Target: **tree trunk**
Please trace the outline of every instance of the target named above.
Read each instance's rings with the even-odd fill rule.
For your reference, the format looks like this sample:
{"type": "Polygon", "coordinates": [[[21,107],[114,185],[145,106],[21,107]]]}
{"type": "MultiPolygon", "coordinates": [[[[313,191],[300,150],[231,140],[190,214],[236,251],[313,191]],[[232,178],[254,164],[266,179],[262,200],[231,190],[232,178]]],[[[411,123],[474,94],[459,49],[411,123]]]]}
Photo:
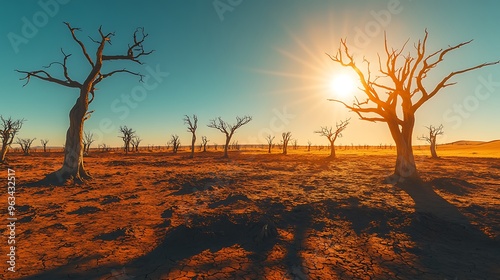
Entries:
{"type": "Polygon", "coordinates": [[[228,149],[231,137],[232,136],[226,135],[226,140],[224,148],[224,156],[222,157],[227,158],[228,158],[228,149]]]}
{"type": "Polygon", "coordinates": [[[190,157],[193,158],[194,158],[195,145],[196,137],[194,133],[193,132],[192,139],[191,149],[191,153],[190,157]]]}
{"type": "Polygon", "coordinates": [[[407,180],[419,180],[419,175],[416,166],[412,146],[412,134],[414,121],[408,120],[402,125],[400,131],[400,125],[395,122],[394,123],[388,122],[389,128],[396,145],[397,154],[396,165],[393,174],[386,179],[386,182],[394,184],[399,182],[403,182],[407,180]]]}
{"type": "Polygon", "coordinates": [[[5,160],[6,155],[8,150],[8,144],[4,143],[3,142],[2,148],[0,152],[0,161],[2,164],[5,160]]]}
{"type": "Polygon", "coordinates": [[[269,144],[268,147],[268,152],[270,155],[271,152],[272,144],[269,144]]]}
{"type": "Polygon", "coordinates": [[[430,149],[432,157],[433,158],[438,158],[436,151],[436,140],[435,138],[431,138],[430,141],[430,149]]]}
{"type": "Polygon", "coordinates": [[[69,114],[70,121],[70,125],[67,131],[64,153],[64,159],[62,168],[48,175],[47,174],[47,179],[54,180],[58,183],[63,183],[71,178],[76,182],[80,182],[90,178],[90,175],[85,171],[83,159],[84,148],[83,147],[83,132],[84,118],[88,108],[88,91],[81,89],[79,97],[69,114]]]}
{"type": "Polygon", "coordinates": [[[330,141],[330,147],[331,151],[330,156],[331,158],[335,158],[336,156],[335,150],[334,141],[330,141]]]}

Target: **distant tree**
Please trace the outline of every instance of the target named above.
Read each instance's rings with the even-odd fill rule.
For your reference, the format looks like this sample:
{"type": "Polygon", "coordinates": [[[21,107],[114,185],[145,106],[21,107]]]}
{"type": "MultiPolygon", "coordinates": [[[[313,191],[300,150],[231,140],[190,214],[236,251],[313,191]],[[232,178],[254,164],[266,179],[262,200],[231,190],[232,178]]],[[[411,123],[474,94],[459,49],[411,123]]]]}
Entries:
{"type": "Polygon", "coordinates": [[[378,64],[376,68],[379,73],[373,74],[370,68],[370,62],[365,59],[366,67],[363,71],[356,62],[353,55],[349,50],[346,40],[341,40],[337,53],[330,57],[332,61],[353,70],[357,75],[361,84],[361,90],[366,99],[356,99],[351,105],[341,100],[331,100],[342,104],[348,109],[354,112],[363,120],[374,122],[383,122],[387,124],[396,146],[397,156],[394,173],[386,179],[386,182],[393,183],[402,182],[408,179],[417,181],[420,179],[415,162],[412,143],[412,138],[415,121],[415,115],[418,109],[445,88],[457,83],[451,80],[458,75],[477,69],[492,65],[498,64],[500,61],[484,63],[450,72],[441,76],[437,76],[440,72],[432,71],[440,66],[447,54],[469,44],[472,40],[437,50],[428,52],[427,40],[428,34],[426,29],[424,39],[412,44],[415,49],[414,53],[405,51],[406,43],[399,49],[388,47],[387,38],[384,39],[385,57],[378,55],[378,64]]]}
{"type": "Polygon", "coordinates": [[[175,154],[176,154],[180,146],[180,142],[179,137],[178,135],[171,135],[171,140],[167,143],[171,145],[172,145],[174,155],[175,154]]]}
{"type": "Polygon", "coordinates": [[[90,147],[93,142],[95,141],[93,137],[94,137],[93,133],[88,132],[84,132],[83,144],[84,146],[84,154],[87,155],[89,154],[90,147]]]}
{"type": "Polygon", "coordinates": [[[210,120],[210,123],[206,126],[217,129],[226,135],[226,139],[224,147],[224,158],[228,158],[228,147],[230,143],[232,137],[236,130],[242,126],[248,123],[252,120],[252,117],[248,116],[243,116],[245,117],[236,117],[236,123],[231,125],[224,121],[219,117],[215,119],[210,120]]]}
{"type": "Polygon", "coordinates": [[[98,144],[98,148],[99,148],[101,152],[108,152],[109,150],[109,146],[106,146],[108,145],[104,143],[99,145],[98,144]]]}
{"type": "Polygon", "coordinates": [[[202,136],[202,143],[201,143],[203,147],[203,152],[206,152],[206,148],[207,144],[209,141],[206,136],[202,136]]]}
{"type": "Polygon", "coordinates": [[[429,136],[423,135],[420,137],[418,137],[419,140],[423,140],[427,141],[430,145],[430,149],[432,157],[433,158],[438,158],[436,151],[437,136],[440,135],[444,134],[443,127],[442,123],[439,127],[435,127],[431,125],[429,127],[425,127],[429,130],[429,136]]]}
{"type": "Polygon", "coordinates": [[[330,151],[331,151],[330,155],[331,159],[336,157],[335,151],[335,147],[334,142],[335,144],[336,139],[342,137],[342,131],[344,131],[348,124],[350,119],[346,119],[346,120],[336,124],[336,128],[330,127],[323,127],[322,126],[320,130],[313,132],[320,134],[320,136],[323,136],[327,138],[330,144],[330,151]]]}
{"type": "Polygon", "coordinates": [[[294,150],[297,150],[298,146],[298,140],[297,139],[293,139],[292,142],[292,146],[294,150]]]}
{"type": "Polygon", "coordinates": [[[214,146],[214,150],[217,150],[218,146],[218,145],[219,144],[215,143],[212,145],[214,146]]]}
{"type": "Polygon", "coordinates": [[[10,117],[6,118],[0,115],[0,121],[1,119],[0,128],[0,136],[2,143],[2,147],[0,151],[0,164],[5,162],[6,155],[10,146],[13,142],[14,138],[21,128],[25,120],[21,119],[15,120],[10,117]]]}
{"type": "Polygon", "coordinates": [[[313,143],[309,140],[308,139],[307,146],[307,150],[309,153],[312,144],[313,143]]]}
{"type": "Polygon", "coordinates": [[[139,152],[139,146],[142,140],[139,136],[136,135],[131,139],[130,143],[132,147],[133,150],[135,150],[135,152],[139,152]]]}
{"type": "Polygon", "coordinates": [[[283,132],[282,135],[282,144],[283,154],[286,155],[287,155],[287,152],[288,144],[291,139],[291,132],[283,132]]]}
{"type": "Polygon", "coordinates": [[[72,54],[67,54],[61,49],[63,57],[62,62],[52,62],[43,69],[32,71],[17,71],[25,75],[22,79],[28,84],[31,78],[35,78],[69,88],[74,89],[78,92],[78,97],[69,114],[69,127],[66,134],[66,139],[63,166],[53,173],[48,175],[47,179],[62,183],[71,179],[78,182],[91,178],[90,174],[85,170],[83,160],[84,153],[83,146],[84,121],[89,118],[92,111],[88,111],[89,104],[93,101],[99,83],[116,74],[126,74],[138,76],[142,82],[143,75],[123,68],[114,70],[110,68],[113,61],[122,67],[126,61],[140,64],[143,57],[149,55],[153,51],[146,51],[143,44],[148,36],[142,28],[137,28],[133,34],[133,42],[115,49],[122,49],[124,53],[114,54],[106,54],[104,50],[106,46],[111,44],[114,32],[105,33],[99,26],[97,39],[90,38],[90,44],[96,47],[93,59],[85,43],[78,38],[76,33],[82,29],[73,27],[69,23],[65,22],[72,39],[80,48],[85,64],[75,64],[76,68],[75,72],[82,72],[83,79],[79,81],[70,75],[68,60],[72,54]],[[48,72],[52,66],[60,67],[62,76],[59,78],[48,72]]]}
{"type": "Polygon", "coordinates": [[[17,137],[16,144],[19,144],[20,146],[23,151],[24,155],[29,155],[30,153],[30,149],[33,142],[36,138],[31,139],[27,138],[22,139],[18,138],[17,137]]]}
{"type": "Polygon", "coordinates": [[[41,145],[42,143],[44,153],[47,152],[46,148],[49,141],[48,139],[40,139],[41,145]]]}
{"type": "Polygon", "coordinates": [[[127,155],[130,150],[130,145],[132,140],[135,136],[135,131],[131,128],[126,127],[128,126],[120,126],[120,131],[122,135],[118,136],[123,139],[124,145],[124,150],[127,155]]]}
{"type": "Polygon", "coordinates": [[[192,119],[187,115],[186,114],[184,118],[184,122],[188,127],[188,132],[191,132],[192,136],[191,147],[191,153],[190,158],[193,158],[194,156],[195,147],[196,137],[196,132],[198,119],[196,115],[193,114],[192,119]]]}
{"type": "Polygon", "coordinates": [[[275,136],[270,135],[266,135],[265,139],[266,139],[268,146],[268,153],[271,153],[271,150],[273,145],[273,141],[275,138],[275,136]]]}

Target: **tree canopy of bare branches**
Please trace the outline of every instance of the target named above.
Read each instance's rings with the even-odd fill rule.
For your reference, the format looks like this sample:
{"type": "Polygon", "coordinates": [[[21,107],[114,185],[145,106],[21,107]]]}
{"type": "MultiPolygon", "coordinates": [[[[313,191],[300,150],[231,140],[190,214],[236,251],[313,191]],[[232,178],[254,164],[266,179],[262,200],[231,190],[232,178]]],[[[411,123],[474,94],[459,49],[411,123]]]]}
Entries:
{"type": "Polygon", "coordinates": [[[30,151],[32,143],[33,143],[36,138],[30,139],[31,138],[26,138],[20,139],[22,138],[17,138],[16,143],[17,145],[18,143],[23,151],[24,155],[30,155],[30,151]]]}
{"type": "Polygon", "coordinates": [[[84,137],[83,141],[84,147],[84,154],[87,155],[89,154],[91,144],[95,141],[93,133],[88,132],[84,132],[84,137]]]}
{"type": "Polygon", "coordinates": [[[206,136],[202,136],[202,143],[201,143],[203,148],[203,152],[206,152],[206,147],[209,141],[207,137],[206,136]]]}
{"type": "Polygon", "coordinates": [[[342,132],[345,130],[349,123],[350,119],[347,119],[343,121],[340,121],[340,123],[336,123],[336,127],[334,128],[330,126],[331,127],[324,126],[323,128],[322,126],[320,130],[313,132],[318,134],[327,138],[330,144],[330,155],[331,159],[336,157],[335,148],[335,142],[338,138],[342,137],[342,132]]]}
{"type": "Polygon", "coordinates": [[[427,141],[430,145],[430,149],[432,158],[438,158],[437,151],[436,153],[437,140],[437,136],[440,135],[444,134],[443,126],[442,124],[438,127],[431,125],[425,128],[427,128],[429,132],[429,134],[427,135],[423,135],[420,137],[418,137],[419,140],[423,140],[427,141]]]}
{"type": "Polygon", "coordinates": [[[426,29],[424,38],[414,44],[414,53],[405,51],[408,40],[400,49],[390,48],[386,37],[384,41],[384,56],[378,55],[378,75],[374,75],[370,63],[367,59],[363,59],[364,67],[359,66],[350,51],[346,40],[341,40],[336,55],[328,55],[332,61],[352,70],[356,73],[361,83],[361,90],[366,98],[361,100],[357,99],[351,104],[335,99],[329,100],[340,103],[348,109],[354,112],[363,120],[375,122],[386,122],[397,147],[397,159],[394,174],[387,178],[387,182],[394,183],[401,182],[407,179],[419,179],[412,148],[412,138],[415,120],[415,112],[425,103],[435,96],[442,90],[457,83],[453,79],[458,75],[488,66],[498,64],[500,61],[488,62],[456,70],[440,77],[438,72],[432,70],[443,62],[447,55],[469,44],[473,40],[464,42],[434,51],[427,50],[428,33],[426,29]],[[432,73],[432,78],[428,79],[432,73]]]}
{"type": "Polygon", "coordinates": [[[119,137],[123,139],[122,140],[124,143],[124,150],[127,155],[130,150],[130,145],[132,140],[135,136],[135,131],[131,128],[126,127],[128,126],[120,126],[120,130],[121,134],[119,137]]]}
{"type": "Polygon", "coordinates": [[[275,138],[275,136],[270,135],[266,135],[266,137],[265,138],[268,145],[268,152],[270,155],[272,147],[273,143],[273,141],[275,138]]]}
{"type": "Polygon", "coordinates": [[[228,147],[230,143],[232,137],[237,129],[244,125],[248,123],[252,120],[251,116],[238,117],[237,115],[236,119],[236,123],[234,124],[230,124],[226,122],[220,117],[210,120],[210,122],[207,126],[211,128],[214,128],[220,131],[225,134],[226,138],[226,141],[224,147],[224,158],[228,158],[228,147]]]}
{"type": "Polygon", "coordinates": [[[79,66],[78,72],[86,66],[88,67],[88,73],[84,79],[80,81],[74,78],[71,74],[68,62],[72,55],[65,52],[61,48],[62,60],[50,63],[42,69],[29,71],[15,70],[24,76],[20,79],[25,81],[26,86],[34,78],[69,88],[78,90],[79,94],[77,99],[69,114],[70,123],[66,136],[63,167],[47,176],[48,180],[62,183],[72,178],[77,182],[91,178],[90,174],[85,170],[83,163],[83,131],[84,121],[90,117],[92,111],[88,111],[89,104],[93,101],[99,84],[108,78],[117,74],[126,74],[137,76],[142,82],[143,74],[123,68],[119,69],[102,68],[110,62],[117,61],[125,62],[127,61],[142,64],[141,58],[154,52],[145,50],[144,43],[148,35],[143,28],[137,28],[133,34],[131,43],[124,47],[124,53],[110,54],[105,54],[105,46],[111,45],[115,32],[105,32],[99,26],[97,37],[93,38],[89,36],[90,42],[96,46],[94,57],[89,48],[76,34],[82,30],[64,22],[72,39],[78,46],[84,58],[83,64],[79,66]],[[62,74],[57,77],[53,72],[54,67],[59,68],[62,74]]]}
{"type": "Polygon", "coordinates": [[[173,149],[173,153],[176,154],[180,145],[180,140],[178,135],[173,135],[175,134],[171,135],[171,140],[167,143],[170,145],[172,145],[173,149]]]}
{"type": "Polygon", "coordinates": [[[20,130],[25,120],[23,119],[12,119],[12,117],[6,118],[0,115],[0,136],[2,143],[2,147],[0,151],[0,163],[5,163],[6,155],[10,146],[13,142],[16,135],[20,130]]]}
{"type": "Polygon", "coordinates": [[[40,141],[43,147],[44,153],[48,151],[47,150],[46,148],[49,141],[48,139],[40,139],[40,141]]]}
{"type": "Polygon", "coordinates": [[[139,152],[139,146],[142,141],[142,140],[139,136],[135,135],[131,140],[130,143],[132,147],[135,152],[139,152]]]}
{"type": "Polygon", "coordinates": [[[190,157],[193,158],[194,156],[194,152],[196,140],[196,132],[198,120],[197,116],[193,114],[192,119],[190,116],[186,115],[185,115],[184,119],[183,119],[188,128],[188,133],[189,131],[192,135],[191,148],[191,153],[190,157]]]}

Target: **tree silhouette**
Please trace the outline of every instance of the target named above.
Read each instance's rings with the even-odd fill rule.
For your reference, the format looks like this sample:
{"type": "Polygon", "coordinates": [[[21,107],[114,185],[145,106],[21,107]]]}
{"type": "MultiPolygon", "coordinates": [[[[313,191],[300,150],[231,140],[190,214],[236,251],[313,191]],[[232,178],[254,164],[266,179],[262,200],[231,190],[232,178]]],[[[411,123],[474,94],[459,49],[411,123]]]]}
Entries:
{"type": "Polygon", "coordinates": [[[418,137],[419,140],[423,140],[427,141],[430,145],[430,149],[432,157],[433,158],[438,158],[436,151],[436,143],[437,137],[438,135],[442,135],[444,132],[442,123],[439,127],[435,127],[431,125],[429,127],[425,127],[429,130],[429,135],[427,136],[423,135],[420,137],[418,137]]]}
{"type": "Polygon", "coordinates": [[[275,138],[275,136],[268,135],[267,134],[265,138],[268,144],[268,153],[270,154],[271,152],[273,141],[275,138]]]}
{"type": "Polygon", "coordinates": [[[196,132],[198,119],[196,115],[193,114],[192,119],[187,115],[186,114],[184,118],[184,122],[188,127],[188,132],[191,132],[192,136],[191,147],[191,153],[190,158],[193,158],[194,156],[195,145],[196,139],[196,132]]]}
{"type": "Polygon", "coordinates": [[[15,70],[25,75],[21,80],[26,80],[25,85],[29,83],[32,77],[63,86],[76,89],[80,92],[76,102],[70,111],[69,115],[70,123],[66,136],[63,166],[58,170],[48,175],[47,179],[56,181],[62,183],[72,178],[77,182],[91,178],[90,174],[85,170],[83,160],[83,133],[84,121],[90,117],[92,111],[88,111],[89,104],[94,100],[97,85],[104,80],[116,74],[122,73],[129,74],[140,77],[141,82],[144,75],[125,69],[111,70],[108,72],[102,72],[103,66],[109,62],[116,61],[128,61],[142,64],[140,59],[144,56],[151,54],[154,51],[145,51],[143,44],[148,35],[145,33],[143,28],[137,28],[133,35],[133,42],[126,47],[124,54],[112,54],[114,55],[103,54],[107,43],[111,45],[112,39],[115,33],[103,33],[101,26],[98,30],[99,35],[98,39],[93,39],[89,37],[91,41],[97,45],[96,53],[94,59],[90,56],[86,46],[76,35],[76,31],[81,29],[72,27],[69,23],[65,22],[73,40],[78,44],[87,63],[90,67],[83,81],[77,81],[70,76],[67,62],[71,55],[66,53],[61,49],[63,57],[62,62],[52,62],[42,70],[28,71],[15,70]],[[55,65],[60,66],[63,74],[63,78],[57,78],[50,74],[47,69],[55,65]]]}
{"type": "Polygon", "coordinates": [[[446,55],[470,43],[473,40],[428,53],[427,47],[428,33],[425,29],[425,37],[414,45],[416,53],[404,54],[406,43],[399,50],[390,48],[386,37],[384,38],[385,54],[384,62],[379,54],[378,67],[379,75],[373,75],[370,68],[370,62],[365,59],[366,67],[365,72],[357,65],[352,54],[349,50],[346,40],[341,40],[336,55],[328,55],[332,61],[344,67],[350,68],[357,74],[361,84],[360,88],[367,98],[363,100],[355,99],[352,105],[336,99],[329,99],[342,104],[358,115],[363,121],[386,122],[396,145],[397,157],[394,173],[385,180],[390,183],[402,182],[407,179],[418,180],[419,176],[415,162],[412,147],[412,138],[415,120],[415,114],[418,109],[443,89],[455,84],[451,79],[458,75],[487,66],[496,64],[500,61],[485,63],[454,71],[442,77],[435,76],[430,80],[426,79],[434,72],[430,71],[443,62],[446,55]]]}
{"type": "Polygon", "coordinates": [[[307,146],[307,150],[309,153],[312,144],[313,143],[309,140],[308,139],[307,146]]]}
{"type": "Polygon", "coordinates": [[[23,139],[17,138],[16,143],[17,145],[18,143],[23,151],[24,155],[30,155],[30,149],[33,142],[36,138],[31,139],[29,138],[25,138],[23,139]]]}
{"type": "Polygon", "coordinates": [[[132,149],[136,152],[140,151],[139,150],[139,146],[142,140],[139,136],[135,135],[131,140],[130,143],[132,147],[132,149]]]}
{"type": "Polygon", "coordinates": [[[0,137],[2,141],[2,147],[0,151],[0,163],[5,163],[6,155],[10,146],[13,142],[14,138],[21,128],[25,120],[23,119],[14,120],[12,117],[6,118],[0,115],[0,121],[1,119],[0,128],[0,137]]]}
{"type": "Polygon", "coordinates": [[[90,148],[91,144],[95,141],[93,137],[94,137],[93,133],[88,132],[84,132],[84,137],[83,141],[84,149],[84,155],[88,155],[89,153],[90,148]]]}
{"type": "Polygon", "coordinates": [[[239,117],[237,115],[236,119],[236,123],[231,125],[224,121],[219,117],[215,119],[210,120],[210,123],[206,126],[217,129],[226,135],[226,139],[224,147],[224,158],[228,158],[228,147],[230,143],[230,141],[236,130],[242,126],[248,123],[253,119],[249,116],[239,117]]]}
{"type": "Polygon", "coordinates": [[[336,123],[336,128],[330,127],[321,127],[321,129],[317,131],[314,131],[314,133],[317,133],[327,138],[330,144],[330,155],[331,159],[336,157],[335,148],[335,143],[336,139],[342,137],[342,133],[345,129],[349,123],[350,119],[346,119],[345,121],[341,121],[340,123],[336,123]]]}
{"type": "Polygon", "coordinates": [[[203,152],[206,152],[206,148],[207,144],[209,141],[206,136],[202,136],[202,140],[203,152]]]}
{"type": "Polygon", "coordinates": [[[180,142],[179,137],[178,135],[171,135],[171,140],[167,143],[170,145],[172,145],[173,149],[173,153],[176,154],[180,146],[180,142]]]}
{"type": "Polygon", "coordinates": [[[120,126],[120,132],[123,134],[118,137],[122,138],[122,140],[124,143],[124,150],[127,155],[130,150],[130,145],[132,140],[135,136],[135,131],[131,128],[126,127],[128,126],[120,126]]]}
{"type": "Polygon", "coordinates": [[[46,148],[49,141],[48,139],[40,139],[40,141],[43,147],[44,153],[46,152],[46,148]]]}
{"type": "Polygon", "coordinates": [[[282,144],[283,154],[286,155],[287,155],[287,152],[288,144],[291,139],[291,132],[283,132],[282,135],[282,144]]]}

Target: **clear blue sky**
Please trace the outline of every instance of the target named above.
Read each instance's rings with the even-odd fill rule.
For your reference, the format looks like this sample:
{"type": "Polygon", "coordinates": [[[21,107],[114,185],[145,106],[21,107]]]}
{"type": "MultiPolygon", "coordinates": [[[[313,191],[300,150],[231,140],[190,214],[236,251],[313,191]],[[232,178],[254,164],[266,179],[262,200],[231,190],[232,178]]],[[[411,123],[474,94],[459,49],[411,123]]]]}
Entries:
{"type": "MultiPolygon", "coordinates": [[[[68,114],[77,97],[78,91],[34,79],[25,87],[14,69],[34,70],[62,58],[60,48],[73,55],[70,59],[71,75],[81,80],[88,67],[62,21],[67,21],[83,30],[77,33],[93,54],[95,45],[87,37],[96,36],[99,25],[106,32],[114,31],[113,45],[107,46],[106,53],[119,53],[124,51],[136,26],[144,27],[149,36],[145,46],[156,51],[144,59],[145,65],[117,64],[108,67],[126,68],[148,75],[153,68],[168,73],[145,96],[127,101],[122,96],[131,96],[142,84],[134,77],[125,75],[112,77],[101,84],[90,109],[96,111],[85,124],[86,131],[94,131],[98,138],[96,144],[119,145],[118,129],[121,124],[134,128],[145,144],[164,145],[171,134],[179,134],[182,144],[188,144],[190,137],[182,121],[183,114],[197,114],[200,120],[198,136],[207,135],[211,142],[222,144],[224,139],[221,133],[206,126],[210,118],[220,116],[231,122],[238,115],[252,115],[253,121],[236,132],[235,139],[242,143],[263,141],[262,136],[270,132],[280,137],[281,132],[290,130],[301,145],[310,140],[316,144],[326,144],[325,140],[312,132],[320,127],[351,116],[352,122],[338,143],[375,144],[392,142],[386,125],[363,122],[339,105],[325,100],[335,95],[327,86],[331,79],[343,71],[328,60],[324,52],[335,53],[339,40],[347,37],[358,57],[374,58],[377,52],[382,52],[383,30],[387,32],[390,44],[398,48],[408,37],[412,43],[422,38],[425,27],[429,30],[429,49],[434,50],[474,38],[473,43],[451,55],[434,73],[440,76],[451,70],[500,59],[499,1],[418,1],[414,0],[354,1],[245,0],[195,1],[113,1],[41,0],[37,1],[2,1],[0,9],[2,23],[0,27],[1,90],[0,115],[27,119],[19,136],[50,139],[49,145],[62,145],[68,125],[68,114]],[[110,132],[99,125],[103,122],[112,127],[110,132]]],[[[445,135],[440,141],[448,142],[465,139],[478,140],[500,139],[500,83],[500,66],[493,66],[457,77],[457,86],[447,88],[418,111],[415,136],[422,134],[426,125],[445,125],[445,135]],[[482,86],[477,97],[474,90],[490,79],[489,88],[482,86]]]]}

